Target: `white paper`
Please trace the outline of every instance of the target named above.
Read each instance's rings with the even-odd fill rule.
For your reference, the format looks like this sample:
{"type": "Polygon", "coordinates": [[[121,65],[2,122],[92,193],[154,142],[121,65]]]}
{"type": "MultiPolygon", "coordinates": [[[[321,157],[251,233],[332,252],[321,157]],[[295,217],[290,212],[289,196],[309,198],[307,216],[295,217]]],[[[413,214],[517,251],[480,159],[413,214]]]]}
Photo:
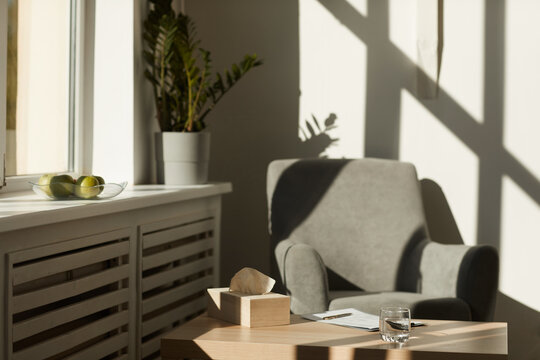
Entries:
{"type": "Polygon", "coordinates": [[[378,330],[379,324],[379,317],[375,315],[366,313],[353,308],[348,308],[346,309],[334,310],[321,313],[309,314],[302,315],[303,318],[324,323],[357,328],[365,329],[370,331],[374,331],[378,330]],[[323,320],[324,317],[331,316],[349,313],[353,315],[327,320],[323,320]]]}
{"type": "MultiPolygon", "coordinates": [[[[372,331],[377,331],[379,328],[379,316],[363,312],[353,308],[345,308],[347,309],[342,309],[323,312],[322,313],[308,314],[300,315],[305,319],[336,325],[357,328],[372,331]],[[348,313],[352,315],[327,320],[323,320],[323,318],[348,313]]],[[[411,326],[421,326],[426,324],[418,321],[411,321],[411,326]]]]}

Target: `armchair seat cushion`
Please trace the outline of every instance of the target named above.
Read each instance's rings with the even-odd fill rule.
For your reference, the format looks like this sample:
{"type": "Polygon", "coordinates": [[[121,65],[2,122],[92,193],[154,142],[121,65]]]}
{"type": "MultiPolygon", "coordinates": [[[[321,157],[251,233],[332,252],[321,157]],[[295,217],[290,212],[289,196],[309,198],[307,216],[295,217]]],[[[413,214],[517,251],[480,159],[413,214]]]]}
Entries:
{"type": "Polygon", "coordinates": [[[401,306],[411,308],[411,316],[418,319],[467,320],[471,320],[471,313],[469,305],[460,298],[436,298],[423,294],[407,292],[374,292],[352,291],[329,291],[330,300],[329,309],[334,310],[346,308],[355,308],[361,311],[378,315],[380,306],[401,306]]]}

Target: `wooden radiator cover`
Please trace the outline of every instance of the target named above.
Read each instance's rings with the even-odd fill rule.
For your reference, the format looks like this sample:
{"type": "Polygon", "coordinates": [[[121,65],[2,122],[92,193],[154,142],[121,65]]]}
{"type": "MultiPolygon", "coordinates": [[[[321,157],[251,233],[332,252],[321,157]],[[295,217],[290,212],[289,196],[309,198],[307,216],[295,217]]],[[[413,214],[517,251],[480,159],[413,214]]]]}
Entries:
{"type": "Polygon", "coordinates": [[[49,223],[7,231],[0,228],[0,267],[4,269],[0,300],[3,326],[0,330],[0,359],[11,360],[67,359],[72,360],[118,360],[159,359],[160,336],[174,327],[206,311],[205,289],[219,285],[219,262],[221,203],[221,196],[207,196],[166,203],[153,202],[149,206],[107,214],[49,223]]]}
{"type": "Polygon", "coordinates": [[[38,247],[8,254],[8,276],[10,285],[8,291],[8,317],[11,340],[11,351],[13,360],[42,359],[97,359],[107,356],[107,359],[127,359],[129,308],[130,307],[128,286],[129,280],[129,262],[130,233],[129,228],[54,244],[38,247]]]}
{"type": "Polygon", "coordinates": [[[204,312],[206,308],[205,290],[214,283],[213,268],[216,260],[214,256],[215,240],[213,233],[215,226],[215,220],[210,213],[200,213],[180,218],[170,219],[141,227],[142,235],[141,308],[141,358],[146,359],[154,359],[159,357],[160,336],[174,327],[204,312]]]}

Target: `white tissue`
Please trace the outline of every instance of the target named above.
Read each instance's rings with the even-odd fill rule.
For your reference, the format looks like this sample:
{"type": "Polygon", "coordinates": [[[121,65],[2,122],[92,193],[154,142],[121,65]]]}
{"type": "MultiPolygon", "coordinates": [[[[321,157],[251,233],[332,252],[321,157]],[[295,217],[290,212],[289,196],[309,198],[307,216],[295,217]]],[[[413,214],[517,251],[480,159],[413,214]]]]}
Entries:
{"type": "Polygon", "coordinates": [[[231,280],[229,290],[251,295],[260,295],[269,293],[275,284],[275,280],[268,276],[252,268],[246,267],[236,273],[231,280]]]}

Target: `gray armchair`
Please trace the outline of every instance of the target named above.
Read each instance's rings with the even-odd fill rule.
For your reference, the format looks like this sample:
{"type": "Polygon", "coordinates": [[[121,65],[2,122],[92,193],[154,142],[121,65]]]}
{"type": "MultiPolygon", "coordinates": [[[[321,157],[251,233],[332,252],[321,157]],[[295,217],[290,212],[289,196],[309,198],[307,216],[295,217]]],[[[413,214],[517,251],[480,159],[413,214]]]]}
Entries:
{"type": "Polygon", "coordinates": [[[403,305],[411,308],[412,317],[486,321],[492,319],[498,276],[498,254],[494,248],[486,246],[446,245],[431,241],[428,234],[419,182],[413,164],[389,160],[367,159],[348,160],[342,159],[314,159],[310,160],[276,160],[269,165],[267,178],[270,230],[275,250],[277,264],[283,285],[291,297],[291,309],[293,313],[307,313],[351,307],[376,315],[381,305],[403,305]]]}

